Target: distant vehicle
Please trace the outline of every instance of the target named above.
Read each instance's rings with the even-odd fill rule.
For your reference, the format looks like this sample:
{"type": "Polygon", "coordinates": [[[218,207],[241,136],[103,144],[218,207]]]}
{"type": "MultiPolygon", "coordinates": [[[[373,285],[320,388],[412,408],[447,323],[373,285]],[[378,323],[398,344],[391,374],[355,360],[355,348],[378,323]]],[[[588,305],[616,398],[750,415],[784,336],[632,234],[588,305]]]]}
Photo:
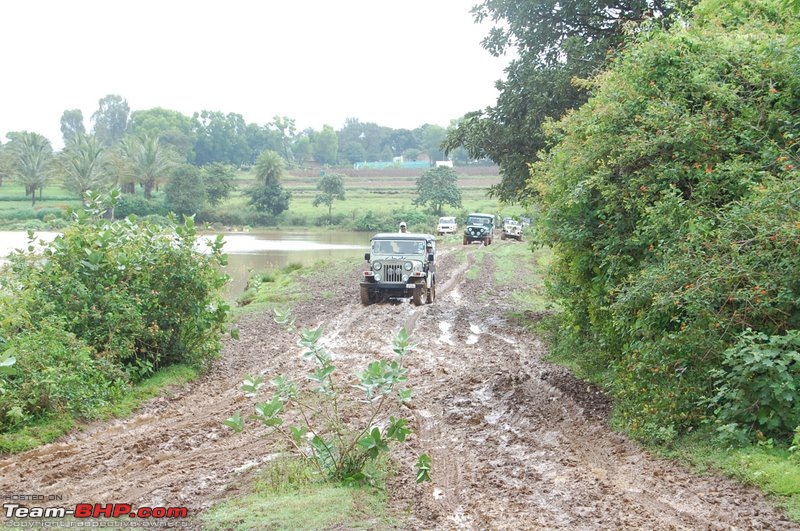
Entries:
{"type": "Polygon", "coordinates": [[[522,241],[523,237],[522,232],[522,226],[516,220],[510,219],[505,221],[502,228],[501,240],[512,239],[522,241]]]}
{"type": "Polygon", "coordinates": [[[429,304],[435,301],[436,293],[436,275],[434,261],[436,239],[433,235],[417,233],[378,233],[371,238],[371,253],[365,253],[364,257],[370,267],[364,271],[360,285],[360,300],[364,306],[389,298],[411,298],[414,305],[429,304]]]}
{"type": "Polygon", "coordinates": [[[440,217],[436,230],[438,235],[449,234],[456,234],[458,227],[455,217],[440,217]]]}
{"type": "Polygon", "coordinates": [[[463,245],[465,245],[478,241],[488,245],[492,243],[495,225],[495,217],[493,214],[481,213],[470,213],[467,218],[463,239],[463,245]]]}

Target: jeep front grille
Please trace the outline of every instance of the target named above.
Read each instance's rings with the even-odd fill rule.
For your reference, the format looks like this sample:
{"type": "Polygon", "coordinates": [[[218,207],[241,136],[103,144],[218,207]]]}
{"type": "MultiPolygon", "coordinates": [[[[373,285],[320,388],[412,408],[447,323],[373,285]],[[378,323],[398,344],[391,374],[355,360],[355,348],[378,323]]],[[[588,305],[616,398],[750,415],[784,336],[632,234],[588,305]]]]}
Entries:
{"type": "Polygon", "coordinates": [[[383,273],[382,280],[385,282],[403,282],[403,264],[388,264],[384,263],[383,268],[383,273]]]}

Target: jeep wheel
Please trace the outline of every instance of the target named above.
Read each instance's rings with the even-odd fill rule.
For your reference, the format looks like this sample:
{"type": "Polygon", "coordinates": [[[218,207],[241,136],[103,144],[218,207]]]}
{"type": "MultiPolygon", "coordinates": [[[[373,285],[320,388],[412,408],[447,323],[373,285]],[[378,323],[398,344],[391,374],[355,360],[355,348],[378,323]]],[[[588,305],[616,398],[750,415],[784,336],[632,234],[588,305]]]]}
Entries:
{"type": "Polygon", "coordinates": [[[503,233],[501,235],[501,240],[506,240],[506,235],[507,234],[503,233]]]}
{"type": "Polygon", "coordinates": [[[424,284],[420,284],[413,290],[413,303],[415,306],[419,306],[423,304],[423,299],[427,297],[426,292],[427,291],[424,284]]]}
{"type": "Polygon", "coordinates": [[[432,284],[430,288],[427,291],[426,304],[430,304],[434,302],[436,297],[435,284],[432,284]]]}
{"type": "Polygon", "coordinates": [[[360,286],[360,297],[362,305],[366,306],[371,304],[372,302],[368,288],[364,286],[360,286]]]}
{"type": "Polygon", "coordinates": [[[466,236],[464,236],[463,239],[463,245],[468,245],[469,242],[466,236]]]}
{"type": "Polygon", "coordinates": [[[487,246],[491,244],[491,240],[489,236],[486,236],[484,239],[484,245],[487,246]]]}

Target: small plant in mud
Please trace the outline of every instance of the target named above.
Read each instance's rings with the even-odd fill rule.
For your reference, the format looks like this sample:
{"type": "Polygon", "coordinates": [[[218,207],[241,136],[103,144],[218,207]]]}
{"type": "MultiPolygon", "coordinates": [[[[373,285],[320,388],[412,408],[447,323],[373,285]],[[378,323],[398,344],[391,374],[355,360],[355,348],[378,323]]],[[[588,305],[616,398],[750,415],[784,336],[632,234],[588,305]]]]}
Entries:
{"type": "MultiPolygon", "coordinates": [[[[270,381],[276,390],[269,399],[255,404],[255,413],[246,418],[238,413],[223,423],[238,432],[243,431],[247,419],[260,422],[277,432],[297,454],[311,462],[321,474],[334,481],[374,484],[376,460],[388,452],[390,443],[405,442],[411,433],[407,420],[391,414],[398,406],[410,402],[412,391],[404,386],[409,370],[403,366],[404,357],[411,349],[409,334],[403,327],[392,340],[394,360],[372,360],[363,372],[356,374],[357,384],[349,385],[338,379],[330,352],[319,343],[323,330],[321,325],[315,329],[303,329],[299,343],[304,349],[303,356],[313,363],[313,368],[307,377],[308,385],[302,388],[300,384],[284,376],[278,376],[270,381]],[[352,398],[353,389],[364,395],[359,399],[352,398]]],[[[241,388],[247,397],[256,398],[265,382],[261,376],[247,376],[241,388]]],[[[426,453],[418,457],[416,465],[416,481],[421,482],[430,481],[431,459],[426,453]]],[[[275,321],[291,328],[294,321],[288,313],[276,313],[275,321]]]]}

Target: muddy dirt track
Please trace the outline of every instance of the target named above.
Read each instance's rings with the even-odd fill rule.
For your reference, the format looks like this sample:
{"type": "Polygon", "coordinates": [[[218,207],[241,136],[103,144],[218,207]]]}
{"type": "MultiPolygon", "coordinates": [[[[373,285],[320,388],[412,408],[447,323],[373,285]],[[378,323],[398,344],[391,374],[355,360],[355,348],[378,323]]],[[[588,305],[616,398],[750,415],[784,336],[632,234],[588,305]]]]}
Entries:
{"type": "MultiPolygon", "coordinates": [[[[325,341],[339,370],[362,365],[364,360],[390,355],[389,339],[402,325],[412,331],[416,348],[406,359],[415,398],[408,416],[414,419],[413,447],[395,450],[400,473],[389,485],[390,500],[404,529],[800,529],[772,508],[758,492],[722,478],[694,475],[678,465],[653,457],[607,427],[608,403],[604,397],[562,369],[543,362],[544,346],[533,336],[520,333],[504,316],[511,306],[511,292],[524,287],[524,279],[495,284],[492,252],[501,246],[519,243],[497,241],[491,247],[470,246],[467,262],[453,258],[456,253],[440,252],[438,298],[431,306],[384,303],[364,308],[358,302],[356,262],[351,270],[313,281],[311,288],[327,295],[294,308],[298,326],[325,325],[325,341]],[[413,483],[413,451],[429,451],[434,465],[432,485],[413,483]],[[467,268],[481,268],[478,274],[466,275],[467,268]]],[[[220,422],[236,412],[251,412],[252,404],[238,388],[247,373],[305,375],[307,368],[293,334],[273,322],[270,314],[245,316],[240,323],[241,340],[227,342],[224,356],[205,377],[169,395],[149,402],[131,418],[93,425],[33,451],[0,459],[0,494],[61,495],[67,507],[79,503],[130,503],[136,506],[186,506],[194,516],[217,501],[246,488],[247,481],[271,455],[275,447],[256,426],[236,435],[220,422]]]]}

